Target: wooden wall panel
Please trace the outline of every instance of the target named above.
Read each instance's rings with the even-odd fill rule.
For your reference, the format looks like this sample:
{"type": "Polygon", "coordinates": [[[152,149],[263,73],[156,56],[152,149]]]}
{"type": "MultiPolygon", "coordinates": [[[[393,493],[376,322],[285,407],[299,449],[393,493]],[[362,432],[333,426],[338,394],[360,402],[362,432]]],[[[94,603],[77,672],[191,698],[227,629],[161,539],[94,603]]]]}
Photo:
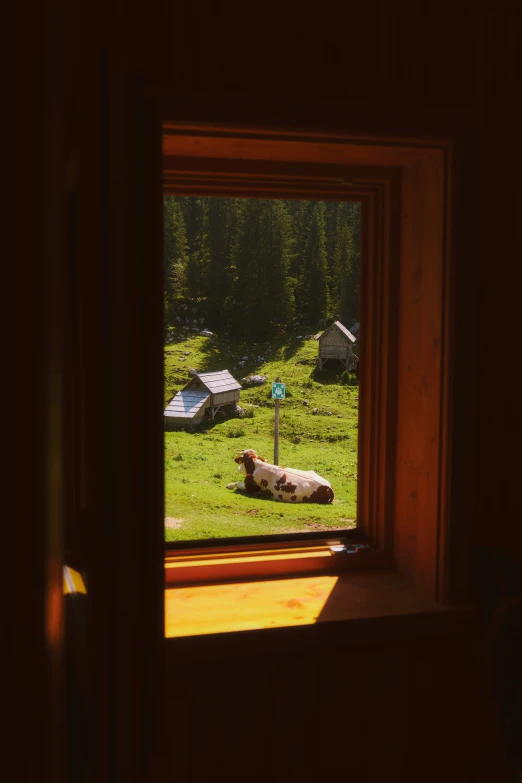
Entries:
{"type": "Polygon", "coordinates": [[[404,226],[403,249],[400,278],[398,376],[399,380],[396,459],[395,554],[399,569],[432,595],[437,595],[438,572],[433,566],[433,555],[438,549],[441,472],[439,440],[442,431],[443,389],[440,381],[443,352],[443,294],[444,278],[440,260],[444,255],[445,217],[442,205],[446,178],[444,154],[421,160],[404,172],[401,222],[404,226]]]}
{"type": "Polygon", "coordinates": [[[501,740],[496,724],[484,707],[484,691],[477,677],[471,636],[457,634],[443,638],[412,641],[389,640],[385,645],[358,645],[320,649],[285,650],[242,658],[235,655],[233,638],[226,654],[211,654],[205,664],[199,654],[191,661],[184,656],[176,657],[174,646],[168,658],[167,681],[172,706],[165,749],[165,780],[196,783],[217,777],[231,781],[331,780],[423,782],[474,783],[507,783],[506,769],[498,765],[501,740]]]}
{"type": "Polygon", "coordinates": [[[13,38],[25,44],[14,47],[12,64],[6,82],[15,121],[5,124],[11,151],[5,157],[7,178],[6,185],[10,195],[5,231],[6,246],[15,250],[4,254],[3,285],[4,336],[3,387],[7,394],[4,411],[25,410],[25,416],[4,415],[3,435],[7,469],[3,479],[10,510],[4,517],[11,520],[5,527],[4,605],[7,609],[7,623],[3,623],[8,657],[5,677],[7,700],[5,709],[7,734],[5,764],[20,780],[65,782],[65,712],[62,584],[64,457],[62,441],[63,421],[63,232],[63,140],[64,136],[61,3],[57,0],[45,0],[28,15],[23,7],[13,6],[15,26],[7,22],[13,38]],[[9,575],[21,562],[27,577],[19,587],[9,575]]]}
{"type": "Polygon", "coordinates": [[[164,633],[162,608],[163,570],[160,556],[163,546],[163,384],[157,368],[162,366],[163,313],[146,305],[161,298],[163,281],[162,256],[161,132],[159,122],[153,121],[147,95],[133,78],[117,70],[113,58],[92,57],[76,137],[80,166],[78,197],[78,335],[84,362],[85,431],[82,511],[88,528],[88,593],[92,605],[89,648],[94,694],[94,743],[93,775],[98,782],[123,776],[126,780],[143,779],[159,738],[160,648],[164,633]]]}
{"type": "Polygon", "coordinates": [[[270,9],[270,4],[258,7],[253,24],[239,4],[229,3],[226,7],[212,4],[173,4],[165,0],[156,0],[145,7],[135,10],[120,1],[103,7],[104,14],[83,15],[67,7],[66,75],[70,85],[89,48],[110,43],[114,51],[127,55],[133,68],[164,86],[183,90],[242,95],[323,98],[387,105],[393,115],[400,106],[472,107],[476,102],[481,88],[477,75],[477,65],[483,54],[476,42],[481,21],[479,12],[469,13],[463,8],[452,8],[450,17],[439,7],[418,6],[405,0],[392,6],[384,2],[340,7],[331,1],[323,4],[320,12],[311,16],[296,13],[291,4],[270,9]]]}
{"type": "Polygon", "coordinates": [[[479,106],[481,126],[481,150],[479,167],[481,199],[477,220],[477,230],[480,236],[480,290],[479,295],[481,347],[477,376],[477,448],[475,460],[476,481],[473,506],[475,543],[500,551],[522,563],[522,493],[517,489],[520,479],[520,445],[522,438],[522,419],[517,365],[522,337],[522,320],[520,316],[520,292],[522,284],[522,158],[520,140],[522,129],[521,9],[514,4],[505,10],[504,18],[490,9],[482,20],[480,46],[485,51],[495,52],[495,58],[485,57],[480,60],[479,76],[482,87],[479,106]],[[501,540],[491,538],[501,530],[501,540]]]}

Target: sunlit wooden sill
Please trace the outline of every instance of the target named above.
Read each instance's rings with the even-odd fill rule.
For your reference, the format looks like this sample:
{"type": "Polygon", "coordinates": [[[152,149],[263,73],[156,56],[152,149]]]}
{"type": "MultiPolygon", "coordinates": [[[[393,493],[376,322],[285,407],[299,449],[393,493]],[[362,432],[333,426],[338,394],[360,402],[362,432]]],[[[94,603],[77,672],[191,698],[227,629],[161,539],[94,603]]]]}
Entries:
{"type": "Polygon", "coordinates": [[[313,575],[281,579],[167,588],[165,592],[165,634],[168,640],[201,637],[203,641],[211,636],[243,636],[243,632],[267,632],[278,630],[311,629],[316,637],[335,628],[335,633],[349,629],[352,638],[370,638],[376,631],[394,634],[399,628],[411,632],[440,628],[461,622],[464,615],[455,618],[455,610],[448,609],[427,598],[394,569],[372,569],[365,571],[349,571],[335,575],[313,575]]]}
{"type": "Polygon", "coordinates": [[[191,585],[199,585],[294,576],[305,576],[313,574],[336,575],[347,570],[356,570],[387,566],[387,560],[383,552],[369,547],[363,542],[339,542],[339,547],[329,543],[321,542],[316,544],[262,545],[253,545],[235,548],[231,547],[201,551],[167,551],[165,558],[165,586],[170,587],[185,587],[191,585]]]}

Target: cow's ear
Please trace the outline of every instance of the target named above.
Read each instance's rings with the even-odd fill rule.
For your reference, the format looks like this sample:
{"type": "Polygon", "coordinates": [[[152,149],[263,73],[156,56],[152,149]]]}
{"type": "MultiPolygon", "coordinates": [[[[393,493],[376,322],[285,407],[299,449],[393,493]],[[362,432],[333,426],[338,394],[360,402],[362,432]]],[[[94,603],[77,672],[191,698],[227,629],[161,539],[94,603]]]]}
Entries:
{"type": "Polygon", "coordinates": [[[260,456],[258,456],[257,459],[261,461],[266,462],[266,459],[260,456]]]}

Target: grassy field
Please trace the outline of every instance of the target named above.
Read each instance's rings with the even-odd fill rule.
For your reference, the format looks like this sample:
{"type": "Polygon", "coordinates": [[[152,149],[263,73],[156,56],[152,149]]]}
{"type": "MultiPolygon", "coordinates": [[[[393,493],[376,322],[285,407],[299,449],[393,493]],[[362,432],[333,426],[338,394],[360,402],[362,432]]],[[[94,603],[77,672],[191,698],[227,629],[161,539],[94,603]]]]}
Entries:
{"type": "Polygon", "coordinates": [[[250,373],[268,375],[268,380],[264,385],[241,391],[239,404],[249,412],[247,418],[218,417],[214,423],[205,423],[193,431],[165,431],[165,539],[173,541],[340,529],[355,526],[356,508],[358,389],[352,377],[344,384],[340,383],[342,372],[315,372],[313,363],[319,347],[316,340],[293,337],[267,343],[242,343],[232,337],[205,337],[172,332],[174,340],[165,346],[165,406],[189,379],[188,370],[194,368],[201,372],[228,369],[238,381],[250,373]],[[234,462],[235,450],[252,448],[269,461],[273,461],[274,402],[270,399],[271,383],[278,375],[286,385],[287,399],[281,403],[279,464],[306,470],[312,469],[330,481],[336,497],[331,505],[281,503],[226,488],[227,484],[242,478],[234,462]],[[241,367],[237,363],[245,356],[249,357],[241,367]]]}

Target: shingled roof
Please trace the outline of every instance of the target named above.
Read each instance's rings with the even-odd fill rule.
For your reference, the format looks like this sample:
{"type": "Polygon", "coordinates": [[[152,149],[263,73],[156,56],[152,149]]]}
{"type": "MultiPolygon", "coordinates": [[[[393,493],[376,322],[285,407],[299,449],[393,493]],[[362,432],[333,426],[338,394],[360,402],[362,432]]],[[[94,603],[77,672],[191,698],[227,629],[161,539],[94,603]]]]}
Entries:
{"type": "Polygon", "coordinates": [[[212,394],[216,394],[233,390],[241,389],[241,384],[237,382],[229,372],[228,370],[224,370],[216,372],[199,373],[195,376],[203,383],[212,394]]]}
{"type": "MultiPolygon", "coordinates": [[[[173,419],[183,419],[190,420],[201,417],[203,413],[201,409],[213,395],[229,392],[234,392],[241,389],[241,384],[237,382],[226,369],[218,372],[196,373],[186,387],[177,393],[168,405],[164,412],[165,417],[173,419]],[[198,411],[202,412],[198,417],[198,411]],[[204,388],[199,385],[202,384],[204,388]]],[[[236,395],[228,395],[232,402],[236,395]]]]}
{"type": "Polygon", "coordinates": [[[165,416],[171,418],[183,418],[192,419],[201,408],[210,395],[207,391],[188,388],[178,392],[168,405],[164,412],[165,416]]]}
{"type": "Polygon", "coordinates": [[[339,321],[335,321],[330,327],[328,327],[318,339],[320,340],[335,326],[353,343],[356,341],[356,337],[339,321]]]}

